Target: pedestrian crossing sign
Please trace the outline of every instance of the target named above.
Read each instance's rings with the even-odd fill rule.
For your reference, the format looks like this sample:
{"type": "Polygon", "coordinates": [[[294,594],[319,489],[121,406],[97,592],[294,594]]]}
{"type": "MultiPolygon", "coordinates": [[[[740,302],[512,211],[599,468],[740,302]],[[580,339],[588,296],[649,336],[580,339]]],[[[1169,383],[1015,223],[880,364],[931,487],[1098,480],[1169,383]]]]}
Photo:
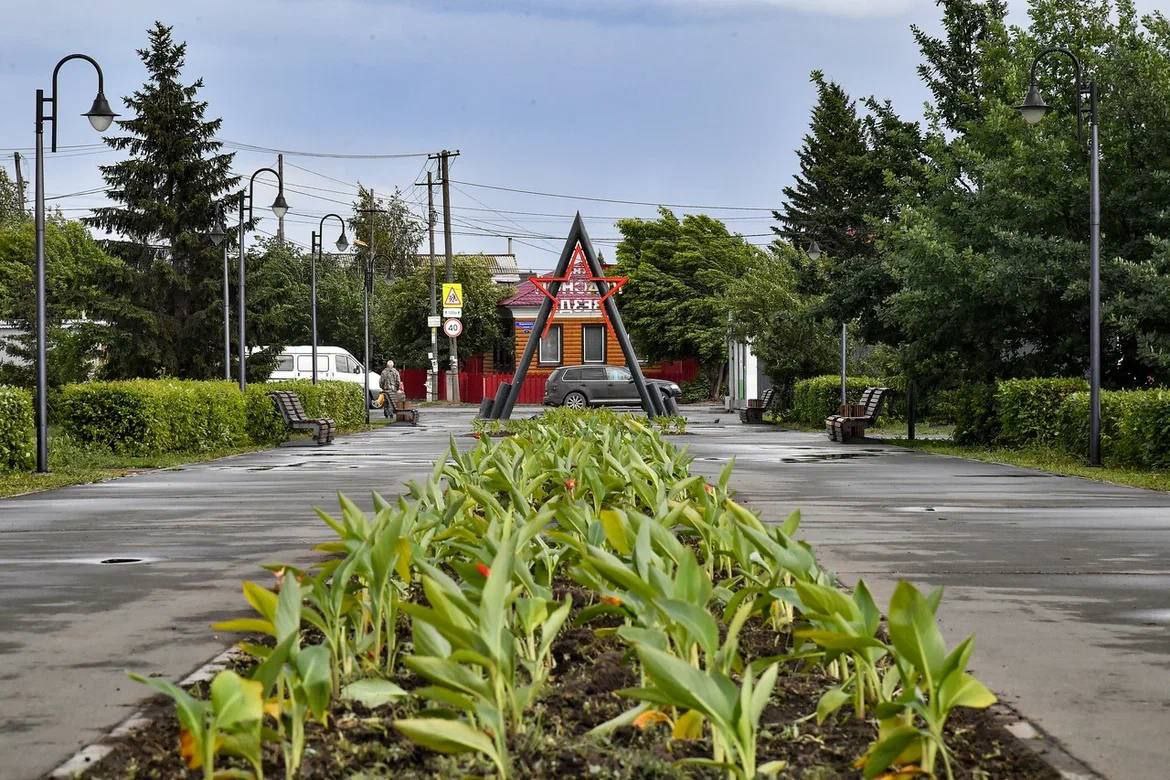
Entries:
{"type": "Polygon", "coordinates": [[[443,297],[442,306],[445,308],[463,308],[463,296],[462,285],[459,283],[444,283],[442,286],[442,293],[443,297]]]}

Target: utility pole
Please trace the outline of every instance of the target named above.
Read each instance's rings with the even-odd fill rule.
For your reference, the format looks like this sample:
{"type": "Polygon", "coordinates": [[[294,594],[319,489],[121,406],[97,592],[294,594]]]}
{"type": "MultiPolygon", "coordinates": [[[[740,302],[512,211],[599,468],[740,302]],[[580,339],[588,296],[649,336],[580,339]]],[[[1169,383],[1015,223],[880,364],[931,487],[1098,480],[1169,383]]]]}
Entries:
{"type": "MultiPolygon", "coordinates": [[[[369,319],[370,297],[372,293],[372,277],[375,253],[375,215],[370,213],[370,241],[363,270],[364,308],[364,343],[363,394],[365,398],[366,422],[367,426],[371,425],[368,383],[368,375],[370,371],[370,344],[369,319]]],[[[377,206],[372,188],[370,192],[372,210],[376,210],[377,206]]]]}
{"type": "MultiPolygon", "coordinates": [[[[285,232],[284,213],[278,216],[277,239],[280,246],[285,246],[285,232]]],[[[277,168],[279,180],[283,182],[283,154],[278,153],[277,158],[277,168]]]]}
{"type": "Polygon", "coordinates": [[[20,200],[20,210],[22,213],[25,209],[26,198],[25,193],[25,184],[22,172],[21,161],[21,156],[19,152],[14,152],[14,159],[16,182],[18,192],[20,200]]]}
{"type": "MultiPolygon", "coordinates": [[[[459,156],[459,151],[442,150],[438,155],[430,155],[430,159],[438,158],[440,163],[442,182],[445,255],[446,263],[446,280],[449,284],[454,281],[453,265],[451,222],[449,184],[449,158],[459,156]]],[[[449,344],[448,401],[459,401],[457,337],[450,337],[449,344]]]]}
{"type": "MultiPolygon", "coordinates": [[[[429,259],[430,265],[430,314],[433,323],[438,316],[437,301],[437,279],[435,259],[435,232],[436,216],[433,200],[433,180],[432,173],[428,170],[427,176],[428,210],[429,259]]],[[[438,401],[438,328],[433,325],[430,329],[431,339],[429,390],[428,401],[438,401]]]]}

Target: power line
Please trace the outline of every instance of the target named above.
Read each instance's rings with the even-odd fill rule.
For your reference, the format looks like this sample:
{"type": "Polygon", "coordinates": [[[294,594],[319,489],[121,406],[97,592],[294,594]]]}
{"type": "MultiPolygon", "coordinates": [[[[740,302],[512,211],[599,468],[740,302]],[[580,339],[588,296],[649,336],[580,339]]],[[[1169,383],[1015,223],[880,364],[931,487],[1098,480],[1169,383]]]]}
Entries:
{"type": "Polygon", "coordinates": [[[319,152],[311,152],[267,147],[223,139],[217,139],[226,147],[240,151],[276,153],[290,156],[339,159],[397,159],[427,157],[428,152],[416,153],[376,153],[362,154],[319,152]]]}
{"type": "Polygon", "coordinates": [[[467,186],[539,196],[566,199],[613,203],[628,205],[657,206],[676,208],[712,210],[755,211],[774,211],[775,207],[720,206],[716,205],[681,204],[640,201],[610,198],[542,192],[501,186],[451,180],[453,183],[467,186]]]}

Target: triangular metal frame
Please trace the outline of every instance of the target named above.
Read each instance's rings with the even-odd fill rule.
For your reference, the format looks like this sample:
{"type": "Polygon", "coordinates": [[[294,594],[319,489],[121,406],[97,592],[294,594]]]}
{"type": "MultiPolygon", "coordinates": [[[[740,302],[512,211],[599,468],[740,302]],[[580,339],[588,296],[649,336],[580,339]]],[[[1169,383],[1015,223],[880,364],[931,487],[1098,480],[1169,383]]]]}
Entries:
{"type": "MultiPolygon", "coordinates": [[[[517,399],[552,309],[553,299],[546,296],[542,302],[523,354],[517,365],[507,397],[499,409],[492,409],[491,419],[509,419],[517,399]]],[[[657,415],[649,395],[645,379],[620,315],[616,301],[611,297],[605,297],[602,304],[631,374],[644,410],[649,418],[657,415]]],[[[604,277],[602,268],[584,225],[581,215],[577,212],[555,270],[552,277],[565,277],[576,246],[580,242],[593,277],[604,277]]],[[[560,281],[554,281],[548,286],[549,293],[555,298],[560,288],[560,281]]],[[[609,288],[605,282],[595,282],[599,295],[604,297],[609,288]]]]}

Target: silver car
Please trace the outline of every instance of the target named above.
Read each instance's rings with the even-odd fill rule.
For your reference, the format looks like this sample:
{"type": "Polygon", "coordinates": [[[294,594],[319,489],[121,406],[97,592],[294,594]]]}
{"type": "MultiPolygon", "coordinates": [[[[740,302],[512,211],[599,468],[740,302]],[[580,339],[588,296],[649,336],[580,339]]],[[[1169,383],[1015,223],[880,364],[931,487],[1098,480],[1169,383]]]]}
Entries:
{"type": "MultiPolygon", "coordinates": [[[[639,406],[641,402],[630,371],[626,367],[578,365],[556,368],[547,380],[543,402],[546,405],[574,408],[611,405],[632,405],[639,406]]],[[[657,385],[664,396],[671,395],[677,400],[681,395],[681,389],[678,384],[668,380],[646,379],[647,384],[657,385]]]]}

